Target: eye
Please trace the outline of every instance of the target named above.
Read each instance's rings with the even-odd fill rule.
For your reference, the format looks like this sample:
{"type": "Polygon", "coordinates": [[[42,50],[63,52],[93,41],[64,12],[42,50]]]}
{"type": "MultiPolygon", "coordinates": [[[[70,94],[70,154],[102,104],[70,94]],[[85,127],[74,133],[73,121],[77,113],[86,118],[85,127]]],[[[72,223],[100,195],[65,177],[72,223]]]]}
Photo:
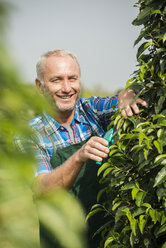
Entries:
{"type": "Polygon", "coordinates": [[[57,78],[50,79],[50,82],[55,83],[59,82],[61,79],[57,77],[57,78]]]}
{"type": "Polygon", "coordinates": [[[70,79],[69,80],[72,82],[76,81],[78,78],[76,76],[72,76],[68,78],[70,79]]]}

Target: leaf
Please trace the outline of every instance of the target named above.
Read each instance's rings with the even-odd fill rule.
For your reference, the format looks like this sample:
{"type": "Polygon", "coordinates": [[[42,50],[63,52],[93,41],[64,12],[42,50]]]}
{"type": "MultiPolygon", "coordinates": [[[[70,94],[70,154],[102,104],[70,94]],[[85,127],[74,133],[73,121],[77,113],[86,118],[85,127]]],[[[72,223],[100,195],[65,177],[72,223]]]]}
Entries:
{"type": "Polygon", "coordinates": [[[144,213],[145,213],[146,210],[145,207],[140,207],[136,209],[133,214],[134,217],[138,216],[144,213]]]}
{"type": "Polygon", "coordinates": [[[108,237],[104,244],[104,248],[108,247],[108,245],[114,241],[114,238],[112,237],[108,237]]]}
{"type": "Polygon", "coordinates": [[[160,154],[164,151],[163,150],[162,148],[163,148],[161,144],[161,141],[159,140],[154,140],[153,143],[154,145],[157,149],[160,154]]]}
{"type": "Polygon", "coordinates": [[[133,232],[131,232],[130,237],[130,247],[133,248],[134,246],[136,237],[134,236],[133,232]]]}
{"type": "Polygon", "coordinates": [[[144,133],[139,133],[139,144],[141,147],[142,142],[145,137],[144,133]]]}
{"type": "Polygon", "coordinates": [[[139,48],[137,54],[137,58],[141,57],[139,56],[150,46],[155,44],[152,42],[144,42],[139,48]]]}
{"type": "Polygon", "coordinates": [[[121,232],[122,233],[127,234],[125,233],[131,230],[131,229],[129,225],[128,225],[124,227],[121,232]]]}
{"type": "Polygon", "coordinates": [[[161,138],[163,133],[163,129],[159,129],[157,132],[157,137],[160,138],[161,138]]]}
{"type": "Polygon", "coordinates": [[[133,139],[136,137],[137,137],[136,134],[134,138],[134,135],[132,134],[128,134],[124,136],[124,139],[130,139],[128,140],[133,139]]]}
{"type": "Polygon", "coordinates": [[[114,149],[109,152],[109,157],[110,157],[117,152],[119,152],[119,149],[114,149]]]}
{"type": "Polygon", "coordinates": [[[165,119],[158,121],[157,124],[161,126],[166,126],[166,119],[165,119]]]}
{"type": "Polygon", "coordinates": [[[146,194],[145,192],[139,192],[138,194],[137,192],[135,199],[136,197],[136,205],[139,207],[142,205],[144,198],[146,194]]]}
{"type": "Polygon", "coordinates": [[[151,16],[155,14],[160,14],[161,15],[162,14],[160,10],[158,9],[156,10],[154,10],[151,14],[151,16]]]}
{"type": "Polygon", "coordinates": [[[166,221],[166,217],[163,211],[161,219],[161,225],[163,225],[166,221]]]}
{"type": "Polygon", "coordinates": [[[155,158],[154,163],[160,162],[159,161],[164,159],[165,157],[166,159],[166,154],[162,154],[160,155],[159,155],[155,158]]]}
{"type": "Polygon", "coordinates": [[[157,48],[157,53],[159,53],[164,52],[165,54],[166,50],[165,48],[159,48],[158,50],[157,48]]]}
{"type": "Polygon", "coordinates": [[[120,113],[119,116],[118,114],[114,121],[114,125],[116,126],[118,122],[122,117],[120,113]]]}
{"type": "Polygon", "coordinates": [[[144,145],[136,145],[132,147],[131,151],[136,150],[136,152],[139,152],[142,148],[143,150],[144,145]]]}
{"type": "Polygon", "coordinates": [[[166,248],[166,241],[162,246],[161,248],[166,248]]]}
{"type": "Polygon", "coordinates": [[[153,122],[157,119],[161,118],[165,118],[165,116],[161,114],[158,114],[153,117],[153,122]]]}
{"type": "Polygon", "coordinates": [[[152,219],[154,223],[155,225],[157,221],[157,210],[153,209],[150,209],[149,212],[150,216],[152,219]]]}
{"type": "Polygon", "coordinates": [[[121,199],[118,197],[116,198],[111,202],[114,204],[121,199]]]}
{"type": "Polygon", "coordinates": [[[137,125],[137,129],[138,128],[145,126],[148,126],[152,124],[148,121],[144,122],[142,122],[137,125]]]}
{"type": "Polygon", "coordinates": [[[137,220],[133,218],[132,218],[130,222],[131,229],[134,235],[136,236],[137,224],[137,220]]]}
{"type": "Polygon", "coordinates": [[[141,171],[145,166],[149,165],[149,160],[145,160],[141,161],[138,165],[139,165],[138,170],[139,171],[141,171]]]}
{"type": "Polygon", "coordinates": [[[140,188],[139,183],[136,181],[135,183],[137,188],[140,188]]]}
{"type": "MultiPolygon", "coordinates": [[[[160,59],[160,68],[162,73],[164,74],[166,66],[166,56],[160,59]]],[[[166,33],[165,36],[166,38],[166,33]]]]}
{"type": "Polygon", "coordinates": [[[166,159],[164,159],[161,163],[161,165],[166,165],[166,159]]]}
{"type": "Polygon", "coordinates": [[[139,218],[138,224],[141,234],[143,234],[143,231],[146,224],[146,220],[144,219],[145,217],[145,215],[140,215],[139,218]]]}
{"type": "MultiPolygon", "coordinates": [[[[164,96],[160,96],[160,97],[157,104],[155,106],[155,111],[157,115],[161,110],[163,107],[163,105],[165,101],[165,97],[164,96]]],[[[161,120],[161,123],[163,123],[164,126],[166,126],[166,120],[161,120]]],[[[160,123],[160,121],[156,123],[160,124],[158,125],[163,125],[158,123],[160,123]]]]}
{"type": "Polygon", "coordinates": [[[123,126],[122,127],[124,132],[125,132],[127,127],[129,126],[130,122],[127,120],[125,120],[123,126]]]}
{"type": "Polygon", "coordinates": [[[101,211],[105,211],[104,210],[103,208],[96,208],[98,209],[91,210],[86,217],[85,221],[87,222],[89,218],[96,214],[97,213],[101,211]]]}
{"type": "Polygon", "coordinates": [[[165,43],[166,39],[166,32],[163,37],[163,43],[165,43]]]}
{"type": "Polygon", "coordinates": [[[142,206],[144,206],[148,208],[149,209],[153,207],[148,203],[143,203],[142,206]]]}
{"type": "Polygon", "coordinates": [[[136,196],[139,191],[139,189],[137,188],[133,188],[132,193],[132,199],[134,200],[136,196]]]}
{"type": "Polygon", "coordinates": [[[123,201],[118,201],[120,202],[117,202],[113,205],[112,210],[113,211],[117,209],[120,205],[122,202],[123,201]]]}
{"type": "MultiPolygon", "coordinates": [[[[132,122],[135,128],[136,124],[136,119],[133,117],[128,117],[128,120],[132,122]]],[[[137,97],[138,93],[137,95],[134,97],[137,97]]]]}
{"type": "Polygon", "coordinates": [[[148,19],[150,14],[154,11],[154,7],[148,6],[141,11],[140,12],[137,17],[132,23],[134,25],[140,25],[145,23],[148,19]]]}
{"type": "Polygon", "coordinates": [[[166,180],[166,167],[163,167],[158,173],[156,177],[155,178],[154,187],[155,187],[160,184],[164,181],[166,180]]]}
{"type": "Polygon", "coordinates": [[[136,40],[135,39],[134,46],[135,46],[140,42],[146,33],[146,31],[141,30],[140,34],[136,40]]]}
{"type": "Polygon", "coordinates": [[[130,226],[133,234],[136,236],[137,222],[137,221],[132,215],[129,209],[130,208],[126,208],[121,211],[125,212],[127,217],[130,222],[130,226]]]}
{"type": "Polygon", "coordinates": [[[97,196],[97,202],[99,202],[102,195],[107,191],[107,187],[105,187],[105,188],[100,190],[97,196]]]}
{"type": "Polygon", "coordinates": [[[161,187],[161,188],[158,189],[156,193],[157,193],[157,196],[159,201],[164,197],[166,197],[166,189],[161,187]]]}
{"type": "Polygon", "coordinates": [[[103,179],[104,178],[114,169],[111,167],[109,168],[108,168],[104,171],[103,175],[103,179]]]}
{"type": "Polygon", "coordinates": [[[102,172],[107,168],[110,167],[110,163],[106,162],[108,163],[104,163],[98,170],[98,175],[97,173],[98,177],[101,173],[102,172]]]}
{"type": "Polygon", "coordinates": [[[148,158],[148,154],[149,150],[147,149],[143,149],[144,151],[144,155],[146,161],[148,158]]]}
{"type": "Polygon", "coordinates": [[[157,237],[158,236],[162,234],[166,233],[166,224],[162,225],[164,226],[161,226],[157,233],[157,237]]]}
{"type": "Polygon", "coordinates": [[[134,78],[135,77],[131,78],[128,80],[127,80],[126,84],[125,89],[129,88],[132,83],[134,79],[134,78]]]}
{"type": "Polygon", "coordinates": [[[132,189],[136,186],[135,185],[134,183],[128,183],[122,187],[121,190],[123,191],[127,190],[132,189]]]}

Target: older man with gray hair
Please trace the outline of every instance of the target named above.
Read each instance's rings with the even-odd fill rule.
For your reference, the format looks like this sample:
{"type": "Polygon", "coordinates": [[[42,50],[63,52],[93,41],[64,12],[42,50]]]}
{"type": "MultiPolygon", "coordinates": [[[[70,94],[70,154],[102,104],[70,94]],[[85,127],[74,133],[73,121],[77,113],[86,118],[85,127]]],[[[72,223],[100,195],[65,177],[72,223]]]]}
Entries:
{"type": "MultiPolygon", "coordinates": [[[[112,97],[107,97],[103,98],[94,96],[88,99],[80,98],[81,82],[81,72],[79,64],[75,55],[70,52],[63,50],[56,50],[48,52],[41,56],[37,64],[37,72],[36,85],[39,92],[45,96],[51,102],[53,109],[53,113],[44,112],[40,114],[29,123],[36,132],[35,138],[32,141],[32,146],[36,154],[37,161],[36,174],[36,181],[40,188],[41,192],[60,187],[64,188],[70,191],[79,199],[87,213],[96,201],[96,197],[100,187],[97,176],[98,165],[96,163],[101,161],[108,156],[109,151],[108,147],[108,141],[103,138],[111,117],[119,107],[124,115],[132,116],[133,112],[139,113],[138,103],[146,107],[146,102],[139,98],[130,106],[135,94],[132,90],[122,91],[119,95],[112,97]]],[[[95,218],[89,225],[89,235],[88,240],[90,248],[97,248],[98,239],[92,239],[92,235],[99,224],[95,218]]],[[[56,247],[53,238],[48,241],[51,247],[56,247]]],[[[23,149],[21,142],[17,144],[23,149]]]]}

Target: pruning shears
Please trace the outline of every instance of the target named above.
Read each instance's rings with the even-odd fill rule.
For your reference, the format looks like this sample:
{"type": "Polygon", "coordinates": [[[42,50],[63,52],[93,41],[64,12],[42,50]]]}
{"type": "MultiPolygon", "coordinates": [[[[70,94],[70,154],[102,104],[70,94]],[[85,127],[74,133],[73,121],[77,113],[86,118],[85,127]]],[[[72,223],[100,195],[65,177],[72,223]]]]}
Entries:
{"type": "MultiPolygon", "coordinates": [[[[115,137],[118,132],[119,128],[118,130],[114,132],[114,129],[112,128],[106,132],[103,138],[107,140],[109,144],[108,144],[107,148],[108,147],[112,144],[113,144],[114,140],[115,137]]],[[[102,164],[102,160],[101,162],[96,162],[96,164],[101,165],[102,164]]]]}

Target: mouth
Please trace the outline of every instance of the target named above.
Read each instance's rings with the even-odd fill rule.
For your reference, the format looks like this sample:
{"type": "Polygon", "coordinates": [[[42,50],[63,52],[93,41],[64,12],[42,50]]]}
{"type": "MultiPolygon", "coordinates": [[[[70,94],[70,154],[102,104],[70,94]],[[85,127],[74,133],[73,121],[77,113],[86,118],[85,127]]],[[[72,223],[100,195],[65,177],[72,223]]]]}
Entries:
{"type": "Polygon", "coordinates": [[[65,100],[71,99],[74,94],[70,94],[72,95],[57,95],[57,97],[62,99],[65,100]]]}

